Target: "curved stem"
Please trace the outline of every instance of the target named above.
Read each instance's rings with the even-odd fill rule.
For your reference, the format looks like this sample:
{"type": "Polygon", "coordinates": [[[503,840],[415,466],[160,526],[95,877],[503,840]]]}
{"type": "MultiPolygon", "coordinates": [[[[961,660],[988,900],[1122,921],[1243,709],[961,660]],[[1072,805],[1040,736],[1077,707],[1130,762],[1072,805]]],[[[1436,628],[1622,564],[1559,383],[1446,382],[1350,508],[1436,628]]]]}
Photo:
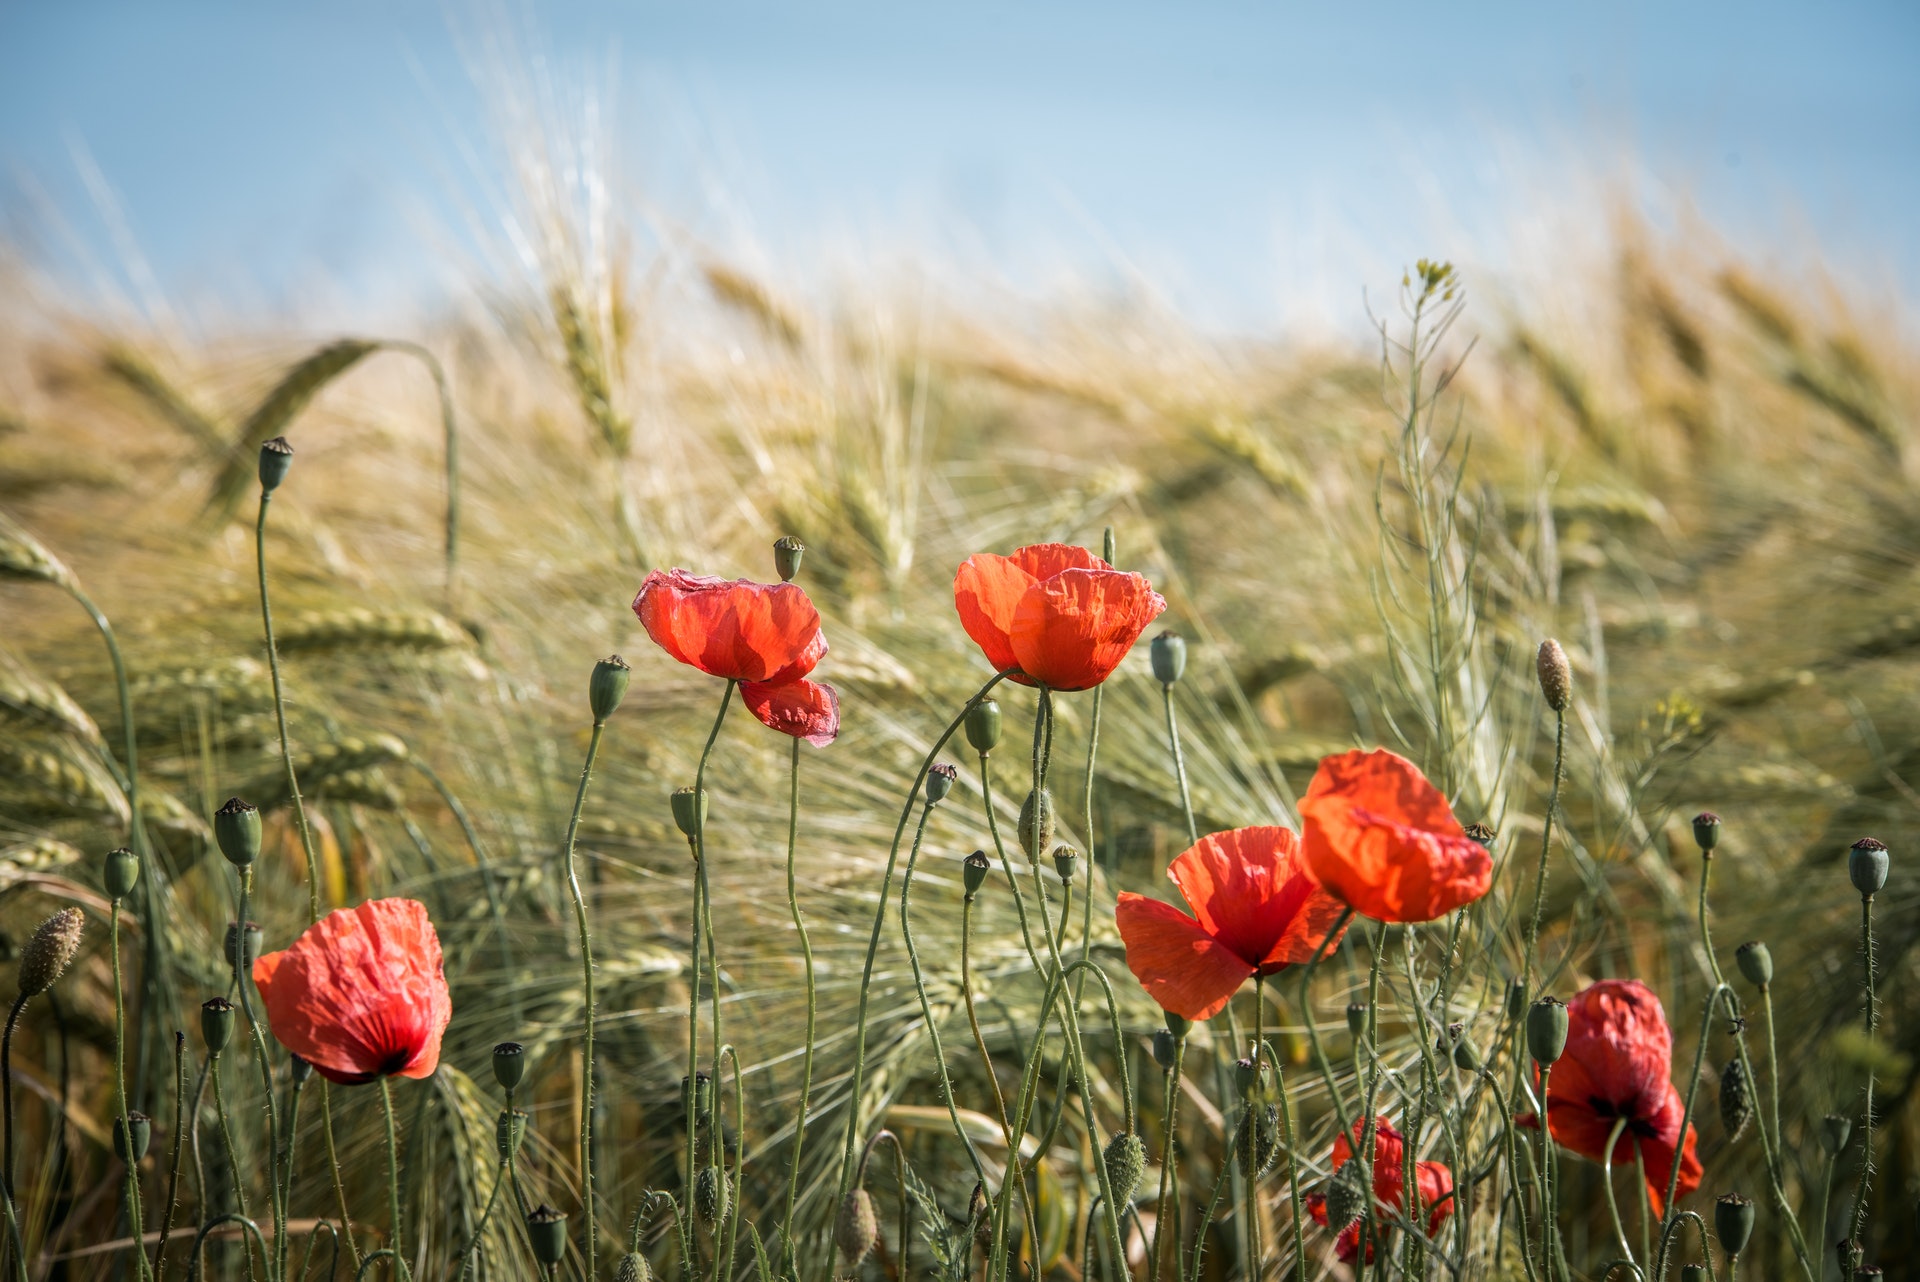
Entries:
{"type": "Polygon", "coordinates": [[[212,1230],[224,1224],[237,1223],[254,1238],[248,1257],[251,1262],[251,1248],[257,1246],[263,1259],[268,1255],[265,1243],[257,1224],[243,1212],[237,1213],[229,1212],[210,1219],[201,1225],[194,1240],[188,1277],[190,1282],[195,1282],[200,1272],[201,1250],[205,1239],[212,1230]]]}
{"type": "Polygon", "coordinates": [[[1602,1162],[1603,1174],[1603,1188],[1612,1225],[1623,1255],[1631,1262],[1635,1258],[1627,1237],[1617,1204],[1612,1178],[1614,1149],[1630,1118],[1623,1115],[1616,1120],[1609,1133],[1602,1162]]]}
{"type": "Polygon", "coordinates": [[[1214,1220],[1223,1191],[1233,1167],[1233,1160],[1230,1154],[1223,1154],[1219,1172],[1216,1178],[1211,1195],[1196,1231],[1191,1270],[1187,1282],[1200,1282],[1207,1238],[1214,1220]]]}
{"type": "Polygon", "coordinates": [[[594,762],[605,727],[604,719],[595,719],[566,834],[564,853],[564,870],[576,918],[577,939],[581,951],[584,999],[584,1021],[581,1117],[579,1135],[579,1164],[582,1192],[582,1211],[586,1276],[590,1279],[597,1278],[596,1261],[597,1232],[593,1151],[595,991],[591,928],[576,865],[576,838],[594,762]]]}
{"type": "Polygon", "coordinates": [[[787,852],[787,886],[789,905],[803,956],[807,1009],[807,1017],[801,1081],[797,1106],[789,1184],[781,1223],[782,1245],[789,1268],[797,1267],[792,1240],[792,1231],[808,1112],[816,1042],[817,996],[815,966],[809,933],[798,900],[796,863],[799,796],[800,739],[794,738],[791,744],[789,814],[787,852]]]}
{"type": "Polygon", "coordinates": [[[1180,794],[1182,809],[1190,845],[1198,843],[1198,834],[1173,700],[1171,684],[1162,683],[1163,703],[1167,732],[1180,794]]]}

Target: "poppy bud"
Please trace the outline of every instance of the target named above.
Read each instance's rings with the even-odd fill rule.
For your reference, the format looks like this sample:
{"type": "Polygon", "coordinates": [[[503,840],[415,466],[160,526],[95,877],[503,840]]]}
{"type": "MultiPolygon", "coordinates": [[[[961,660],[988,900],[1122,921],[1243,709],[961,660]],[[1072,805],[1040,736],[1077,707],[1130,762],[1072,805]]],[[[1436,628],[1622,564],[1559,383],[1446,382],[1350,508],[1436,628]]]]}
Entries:
{"type": "Polygon", "coordinates": [[[981,755],[989,754],[1001,739],[1003,719],[1000,707],[994,699],[985,699],[968,709],[964,719],[965,734],[970,746],[981,755]]]}
{"type": "Polygon", "coordinates": [[[1819,1125],[1819,1135],[1821,1146],[1830,1157],[1836,1156],[1845,1149],[1850,1139],[1852,1123],[1849,1117],[1837,1114],[1828,1114],[1823,1117],[1819,1125]]]}
{"type": "Polygon", "coordinates": [[[108,853],[103,863],[102,885],[109,898],[115,900],[125,898],[137,883],[140,867],[137,857],[129,849],[119,848],[108,853]]]}
{"type": "Polygon", "coordinates": [[[135,1166],[147,1155],[151,1137],[151,1121],[147,1115],[135,1112],[123,1117],[114,1118],[112,1138],[115,1155],[124,1163],[135,1166]]]}
{"type": "Polygon", "coordinates": [[[1569,1015],[1565,1003],[1554,997],[1548,996],[1535,1001],[1529,1010],[1527,1018],[1527,1040],[1529,1052],[1536,1063],[1549,1066],[1558,1060],[1564,1051],[1569,1033],[1569,1015]]]}
{"type": "Polygon", "coordinates": [[[1702,811],[1692,819],[1692,828],[1696,844],[1703,854],[1710,855],[1717,845],[1722,827],[1722,819],[1713,811],[1702,811]]]}
{"type": "Polygon", "coordinates": [[[537,1262],[544,1266],[557,1265],[563,1259],[567,1243],[566,1227],[567,1215],[543,1203],[528,1214],[526,1223],[529,1243],[537,1262]]]}
{"type": "Polygon", "coordinates": [[[1770,985],[1773,975],[1773,965],[1768,946],[1762,941],[1747,941],[1736,950],[1736,962],[1743,976],[1756,987],[1764,989],[1770,985]]]}
{"type": "Polygon", "coordinates": [[[214,829],[217,845],[226,859],[237,868],[244,868],[252,864],[258,856],[261,846],[261,820],[256,808],[237,797],[232,797],[215,812],[214,829]]]}
{"type": "Polygon", "coordinates": [[[1721,1074],[1719,1089],[1719,1112],[1729,1141],[1738,1138],[1752,1117],[1752,1102],[1745,1073],[1740,1061],[1737,1057],[1728,1062],[1721,1074]]]}
{"type": "Polygon", "coordinates": [[[1364,1211],[1366,1200],[1365,1174],[1360,1162],[1350,1160],[1341,1166],[1328,1183],[1325,1205],[1329,1230],[1338,1233],[1357,1220],[1364,1211]]]}
{"type": "Polygon", "coordinates": [[[1852,1275],[1854,1282],[1867,1282],[1884,1276],[1884,1270],[1878,1265],[1862,1265],[1855,1269],[1852,1275]]]}
{"type": "Polygon", "coordinates": [[[1728,1256],[1738,1256],[1745,1248],[1751,1237],[1755,1221],[1755,1207],[1753,1201],[1736,1193],[1730,1193],[1717,1199],[1714,1209],[1715,1232],[1728,1256]]]}
{"type": "Polygon", "coordinates": [[[314,1072],[312,1064],[308,1060],[294,1053],[290,1058],[290,1078],[293,1085],[297,1088],[310,1080],[314,1072]]]}
{"type": "Polygon", "coordinates": [[[1130,1203],[1144,1171],[1145,1159],[1144,1145],[1138,1135],[1131,1132],[1123,1132],[1114,1134],[1102,1153],[1113,1205],[1124,1208],[1130,1203]]]}
{"type": "Polygon", "coordinates": [[[1567,656],[1557,640],[1549,638],[1541,643],[1537,655],[1536,663],[1539,685],[1549,707],[1556,712],[1564,712],[1570,704],[1571,684],[1571,670],[1567,656]]]}
{"type": "Polygon", "coordinates": [[[1444,1053],[1450,1049],[1453,1060],[1458,1067],[1469,1072],[1476,1072],[1480,1067],[1480,1060],[1476,1049],[1464,1035],[1464,1023],[1455,1023],[1448,1026],[1447,1032],[1441,1039],[1440,1050],[1444,1053]]]}
{"type": "Polygon", "coordinates": [[[216,1055],[222,1052],[230,1040],[234,1025],[234,1005],[223,997],[213,997],[204,1002],[201,1008],[201,1028],[204,1042],[210,1054],[216,1055]]]}
{"type": "Polygon", "coordinates": [[[975,1226],[976,1236],[983,1244],[991,1240],[991,1226],[988,1218],[989,1212],[989,1204],[983,1185],[977,1181],[969,1198],[968,1211],[968,1223],[975,1226]]]}
{"type": "Polygon", "coordinates": [[[958,778],[958,768],[950,763],[938,763],[929,768],[925,782],[927,804],[932,805],[943,801],[953,788],[958,778]]]}
{"type": "Polygon", "coordinates": [[[1074,874],[1078,856],[1076,851],[1069,846],[1063,844],[1053,847],[1052,860],[1057,874],[1063,883],[1071,884],[1074,874]]]}
{"type": "Polygon", "coordinates": [[[70,964],[78,949],[85,917],[79,908],[70,907],[61,910],[43,921],[21,951],[18,974],[19,993],[25,997],[32,997],[48,990],[70,964]]]}
{"type": "Polygon", "coordinates": [[[267,440],[261,447],[258,462],[258,475],[263,491],[270,493],[278,488],[289,472],[294,451],[283,435],[267,440]]]}
{"type": "Polygon", "coordinates": [[[1681,1267],[1680,1282],[1708,1282],[1708,1275],[1704,1266],[1696,1264],[1688,1264],[1681,1267]]]}
{"type": "Polygon", "coordinates": [[[1018,827],[1019,840],[1030,861],[1037,859],[1038,854],[1051,848],[1054,828],[1054,813],[1050,790],[1042,789],[1037,792],[1030,791],[1021,808],[1018,827]]]}
{"type": "Polygon", "coordinates": [[[694,1203],[696,1213],[700,1220],[710,1228],[720,1223],[727,1214],[730,1190],[724,1173],[718,1165],[708,1165],[699,1172],[696,1178],[694,1203]]]}
{"type": "Polygon", "coordinates": [[[497,1082],[506,1091],[514,1091],[524,1078],[526,1063],[525,1049],[522,1044],[511,1041],[504,1041],[493,1046],[491,1057],[493,1072],[497,1082]]]}
{"type": "Polygon", "coordinates": [[[879,1243],[879,1225],[873,1200],[864,1188],[854,1188],[843,1199],[836,1216],[834,1227],[834,1240],[850,1272],[861,1263],[879,1243]]]}
{"type": "Polygon", "coordinates": [[[773,546],[775,568],[782,582],[790,582],[796,577],[807,549],[805,544],[796,537],[789,535],[777,539],[773,546]]]}
{"type": "Polygon", "coordinates": [[[1150,665],[1155,679],[1165,686],[1170,686],[1181,680],[1186,664],[1186,642],[1181,636],[1169,631],[1154,638],[1150,645],[1150,665]]]}
{"type": "MultiPolygon", "coordinates": [[[[245,930],[245,955],[244,968],[249,971],[259,956],[263,942],[263,931],[257,922],[248,921],[245,930]]],[[[235,954],[241,931],[238,923],[228,922],[223,943],[223,954],[230,969],[236,965],[235,954]]]]}
{"type": "Polygon", "coordinates": [[[708,1074],[701,1072],[694,1075],[691,1082],[683,1076],[682,1090],[688,1112],[688,1123],[691,1128],[706,1119],[711,1109],[711,1079],[708,1074]]]}
{"type": "Polygon", "coordinates": [[[1368,1008],[1365,1003],[1354,1002],[1348,1004],[1345,1012],[1347,1025],[1351,1037],[1357,1042],[1365,1035],[1368,1008]]]}
{"type": "Polygon", "coordinates": [[[1887,880],[1889,869],[1888,846],[1874,838],[1866,837],[1854,842],[1850,850],[1848,868],[1850,880],[1863,897],[1871,897],[1883,888],[1887,880]]]}
{"type": "Polygon", "coordinates": [[[1253,1095],[1264,1074],[1264,1063],[1257,1064],[1252,1057],[1236,1059],[1234,1066],[1234,1079],[1240,1095],[1243,1100],[1253,1095]]]}
{"type": "Polygon", "coordinates": [[[1270,1103],[1244,1109],[1235,1138],[1236,1158],[1243,1176],[1250,1179],[1266,1172],[1273,1164],[1279,1152],[1279,1113],[1276,1105],[1270,1103]]]}
{"type": "Polygon", "coordinates": [[[963,862],[963,881],[965,896],[968,900],[972,899],[986,880],[990,869],[990,862],[983,850],[976,850],[967,856],[963,862]]]}
{"type": "Polygon", "coordinates": [[[1506,1015],[1509,1020],[1516,1022],[1524,1018],[1528,1007],[1527,994],[1527,986],[1523,980],[1517,978],[1509,982],[1506,998],[1506,1015]]]}
{"type": "Polygon", "coordinates": [[[1165,1071],[1172,1072],[1178,1058],[1179,1042],[1172,1032],[1164,1028],[1155,1031],[1152,1042],[1152,1053],[1157,1064],[1165,1071]]]}
{"type": "Polygon", "coordinates": [[[529,1114],[522,1110],[501,1110],[496,1121],[496,1147],[501,1162],[506,1163],[516,1156],[523,1142],[529,1114]]]}
{"type": "Polygon", "coordinates": [[[1475,822],[1466,825],[1463,830],[1465,835],[1483,847],[1490,850],[1497,838],[1497,831],[1484,823],[1475,822]]]}
{"type": "Polygon", "coordinates": [[[651,1282],[651,1272],[645,1256],[638,1252],[631,1252],[623,1256],[616,1268],[615,1282],[651,1282]]]}
{"type": "Polygon", "coordinates": [[[703,788],[698,791],[698,802],[696,807],[696,789],[692,787],[682,787],[674,791],[669,798],[674,821],[681,832],[690,839],[694,837],[698,828],[704,825],[709,809],[709,797],[703,788]]]}
{"type": "Polygon", "coordinates": [[[631,677],[631,668],[621,656],[615,654],[596,663],[590,678],[589,689],[590,710],[596,724],[607,720],[619,706],[627,691],[631,677]]]}

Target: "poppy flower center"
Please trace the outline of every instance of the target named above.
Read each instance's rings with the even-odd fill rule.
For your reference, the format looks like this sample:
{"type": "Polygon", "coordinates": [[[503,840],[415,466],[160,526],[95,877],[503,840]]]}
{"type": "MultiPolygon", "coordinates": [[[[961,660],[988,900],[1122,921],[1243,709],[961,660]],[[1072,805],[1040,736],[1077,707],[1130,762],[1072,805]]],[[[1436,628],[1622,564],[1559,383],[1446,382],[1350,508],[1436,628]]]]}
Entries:
{"type": "Polygon", "coordinates": [[[1640,1138],[1659,1139],[1658,1129],[1649,1121],[1640,1116],[1639,1112],[1630,1106],[1623,1106],[1597,1096],[1590,1096],[1587,1102],[1588,1106],[1599,1118],[1614,1120],[1624,1116],[1628,1119],[1627,1131],[1640,1138]]]}

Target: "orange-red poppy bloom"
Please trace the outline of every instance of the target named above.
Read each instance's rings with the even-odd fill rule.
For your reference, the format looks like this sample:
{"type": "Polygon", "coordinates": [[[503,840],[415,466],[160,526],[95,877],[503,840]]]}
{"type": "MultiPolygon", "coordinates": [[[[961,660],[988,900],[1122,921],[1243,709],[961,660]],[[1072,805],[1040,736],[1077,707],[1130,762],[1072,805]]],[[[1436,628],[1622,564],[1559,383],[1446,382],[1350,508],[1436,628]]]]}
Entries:
{"type": "Polygon", "coordinates": [[[1343,906],[1315,883],[1299,862],[1296,834],[1282,827],[1249,827],[1208,835],[1174,860],[1167,872],[1196,916],[1190,917],[1163,901],[1123,891],[1118,898],[1115,918],[1126,947],[1128,965],[1143,987],[1164,1009],[1193,1020],[1204,1020],[1219,1012],[1250,976],[1275,974],[1287,966],[1308,961],[1340,917],[1343,906]]]}
{"type": "MultiPolygon", "coordinates": [[[[1579,993],[1568,1003],[1569,1031],[1565,1050],[1548,1077],[1547,1111],[1554,1141],[1597,1162],[1606,1160],[1607,1140],[1619,1118],[1628,1119],[1612,1153],[1614,1164],[1633,1165],[1635,1145],[1640,1149],[1654,1213],[1663,1215],[1665,1191],[1678,1153],[1680,1172],[1675,1195],[1683,1197],[1698,1187],[1704,1171],[1696,1153],[1697,1135],[1691,1124],[1680,1134],[1686,1105],[1671,1079],[1672,1034],[1657,996],[1637,980],[1602,980],[1579,993]]],[[[1524,1125],[1538,1126],[1536,1114],[1520,1118],[1524,1125]]]]}
{"type": "Polygon", "coordinates": [[[1308,870],[1327,890],[1364,915],[1383,922],[1414,923],[1433,920],[1484,895],[1492,882],[1492,861],[1486,849],[1466,835],[1443,796],[1413,764],[1390,751],[1350,752],[1323,759],[1300,805],[1303,859],[1308,870]]]}
{"type": "Polygon", "coordinates": [[[251,972],[265,1004],[269,1026],[280,1043],[335,1083],[355,1084],[392,1074],[425,1079],[437,1068],[442,1036],[451,1016],[451,999],[444,975],[440,943],[422,903],[394,897],[334,911],[307,928],[290,948],[258,957],[251,972]]]}
{"type": "Polygon", "coordinates": [[[1108,678],[1147,627],[1165,608],[1165,601],[1142,575],[1119,571],[1080,546],[1045,544],[1020,548],[1009,557],[979,553],[968,558],[955,573],[955,605],[963,626],[997,671],[1014,671],[1013,681],[1067,691],[1090,689],[1108,678]]]}
{"type": "Polygon", "coordinates": [[[632,606],[650,637],[674,658],[705,673],[739,682],[743,701],[754,716],[771,728],[820,747],[832,742],[839,729],[839,701],[832,687],[805,679],[828,650],[817,611],[802,589],[787,583],[773,585],[695,575],[676,569],[649,573],[632,606]]]}
{"type": "MultiPolygon", "coordinates": [[[[1373,1175],[1373,1189],[1377,1208],[1405,1212],[1405,1138],[1383,1115],[1375,1120],[1373,1175]]],[[[1428,1211],[1427,1234],[1431,1238],[1454,1211],[1454,1184],[1450,1169],[1438,1161],[1420,1161],[1414,1165],[1420,1205],[1428,1211]]],[[[1359,1254],[1360,1219],[1342,1228],[1335,1243],[1339,1260],[1350,1262],[1359,1254]]],[[[1332,1147],[1331,1168],[1336,1172],[1350,1160],[1356,1146],[1347,1135],[1337,1136],[1332,1147]]],[[[1304,1201],[1311,1218],[1324,1227],[1328,1222],[1325,1193],[1312,1193],[1304,1201]]],[[[1367,1260],[1373,1260],[1372,1247],[1369,1243],[1367,1260]]]]}

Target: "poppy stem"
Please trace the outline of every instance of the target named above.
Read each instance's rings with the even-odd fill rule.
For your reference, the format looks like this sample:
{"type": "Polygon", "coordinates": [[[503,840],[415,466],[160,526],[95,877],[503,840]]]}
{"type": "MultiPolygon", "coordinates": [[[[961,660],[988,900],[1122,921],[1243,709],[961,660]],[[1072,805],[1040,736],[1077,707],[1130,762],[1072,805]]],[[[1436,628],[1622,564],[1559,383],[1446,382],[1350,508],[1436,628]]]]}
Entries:
{"type": "Polygon", "coordinates": [[[1162,683],[1163,704],[1169,742],[1173,760],[1174,769],[1180,793],[1181,804],[1190,844],[1196,844],[1199,840],[1172,693],[1173,687],[1171,683],[1162,683]]]}
{"type": "MultiPolygon", "coordinates": [[[[1550,1279],[1560,1276],[1558,1265],[1561,1254],[1557,1210],[1558,1187],[1555,1148],[1551,1131],[1551,1119],[1548,1097],[1551,1065],[1541,1063],[1538,1115],[1541,1138],[1541,1186],[1543,1198],[1542,1274],[1550,1279]]],[[[1612,1196],[1609,1177],[1609,1201],[1612,1196]]],[[[1675,1171],[1680,1163],[1676,1156],[1675,1171]]]]}
{"type": "MultiPolygon", "coordinates": [[[[691,1199],[695,1191],[699,1125],[698,1052],[698,1015],[703,952],[710,957],[714,954],[710,941],[702,941],[710,915],[705,902],[708,891],[704,857],[704,838],[706,813],[704,779],[707,764],[730,705],[736,682],[729,679],[696,769],[693,833],[689,836],[690,850],[695,864],[688,1034],[688,1141],[685,1165],[685,1196],[691,1199]]],[[[714,986],[715,1048],[719,1047],[717,968],[710,978],[714,986]]],[[[688,1237],[686,1248],[689,1260],[693,1259],[695,1243],[691,1216],[684,1221],[688,1237]]]]}
{"type": "MultiPolygon", "coordinates": [[[[119,942],[120,898],[114,897],[109,904],[109,949],[114,997],[114,1086],[119,1123],[131,1144],[131,1120],[127,1104],[124,1055],[125,1017],[122,971],[119,942]]],[[[129,1160],[125,1163],[124,1196],[131,1231],[137,1243],[143,1238],[143,1221],[140,1213],[137,1163],[129,1160]]],[[[145,1275],[144,1248],[140,1253],[139,1277],[145,1275]]]]}
{"type": "Polygon", "coordinates": [[[285,1209],[281,1201],[279,1183],[272,1168],[279,1152],[278,1124],[272,1078],[272,1067],[263,1031],[254,1013],[251,994],[250,960],[247,956],[247,924],[250,905],[252,870],[250,866],[239,870],[238,926],[235,936],[232,976],[248,1026],[262,1082],[263,1106],[267,1124],[270,1165],[269,1178],[270,1211],[277,1239],[285,1234],[285,1209]]]}
{"type": "Polygon", "coordinates": [[[351,1264],[357,1270],[362,1263],[357,1242],[353,1234],[342,1169],[337,1153],[332,1121],[330,1094],[331,1083],[324,1079],[320,1082],[322,1097],[322,1125],[328,1165],[340,1215],[341,1235],[346,1240],[351,1264]]]}
{"type": "MultiPolygon", "coordinates": [[[[815,964],[808,930],[798,900],[796,866],[800,755],[800,739],[794,738],[791,744],[789,817],[787,851],[787,888],[789,904],[803,956],[807,1007],[807,1019],[801,1081],[797,1106],[789,1183],[782,1221],[782,1245],[788,1269],[797,1271],[797,1261],[793,1247],[792,1230],[808,1111],[816,1041],[817,999],[815,964]]],[[[964,929],[963,925],[962,961],[964,986],[964,929]]],[[[969,993],[969,1012],[971,1016],[971,998],[969,993]]]]}
{"type": "MultiPolygon", "coordinates": [[[[281,1158],[283,1171],[280,1196],[283,1215],[290,1206],[294,1177],[297,1134],[304,1083],[296,1076],[291,1084],[284,1129],[284,1151],[281,1158]]],[[[291,1234],[284,1232],[276,1245],[278,1254],[278,1271],[281,1282],[285,1282],[291,1234]]]]}
{"type": "Polygon", "coordinates": [[[1149,1282],[1158,1282],[1161,1262],[1161,1241],[1163,1227],[1169,1218],[1175,1219],[1174,1229],[1171,1235],[1175,1251],[1175,1277],[1182,1277],[1181,1242],[1177,1220],[1178,1188],[1170,1192],[1170,1182],[1176,1178],[1177,1111],[1186,1040],[1182,1036],[1175,1041],[1174,1063],[1164,1073],[1164,1101],[1159,1190],[1155,1201],[1156,1221],[1149,1251],[1149,1282]]]}
{"type": "Polygon", "coordinates": [[[397,1278],[408,1279],[411,1274],[404,1257],[398,1164],[398,1147],[389,1074],[380,1074],[379,1081],[386,1134],[390,1228],[388,1244],[397,1278]]]}
{"type": "Polygon", "coordinates": [[[262,487],[256,524],[256,564],[265,643],[269,663],[279,743],[286,781],[305,860],[309,907],[308,924],[316,923],[320,914],[319,873],[313,838],[291,755],[281,669],[278,657],[271,608],[265,554],[265,532],[272,493],[262,487]]]}
{"type": "MultiPolygon", "coordinates": [[[[1853,1214],[1853,1230],[1849,1235],[1856,1243],[1864,1239],[1873,1164],[1873,1144],[1875,1073],[1872,1059],[1868,1056],[1863,1113],[1863,1140],[1861,1168],[1857,1181],[1853,1214]]],[[[1874,941],[1872,919],[1873,895],[1862,895],[1862,944],[1866,1007],[1865,1022],[1869,1047],[1877,1032],[1877,1002],[1874,941]]]]}
{"type": "Polygon", "coordinates": [[[1556,711],[1555,718],[1556,729],[1553,773],[1547,808],[1544,816],[1541,849],[1538,863],[1531,916],[1527,930],[1523,963],[1523,984],[1531,1001],[1531,982],[1534,972],[1544,899],[1544,885],[1550,853],[1554,821],[1564,774],[1565,711],[1556,711]]]}
{"type": "MultiPolygon", "coordinates": [[[[244,1182],[231,1123],[224,1096],[219,1053],[211,1055],[211,1071],[217,1118],[228,1157],[235,1200],[240,1216],[251,1221],[244,1182]]],[[[247,1256],[247,1268],[249,1280],[254,1277],[253,1257],[249,1246],[247,1256]]],[[[267,1257],[263,1247],[262,1254],[263,1264],[267,1257]]]]}
{"type": "MultiPolygon", "coordinates": [[[[1004,1179],[1010,1182],[1020,1199],[1034,1241],[1039,1241],[1036,1211],[1025,1194],[1024,1179],[1017,1175],[1020,1166],[1019,1149],[1008,1113],[1006,1101],[994,1067],[994,1062],[981,1028],[971,982],[970,955],[971,918],[974,896],[968,893],[963,899],[960,949],[961,989],[971,1031],[982,1060],[1009,1155],[1004,1179]]],[[[998,1220],[997,1207],[993,1222],[998,1220]]]]}
{"type": "Polygon", "coordinates": [[[1328,954],[1354,915],[1352,907],[1345,907],[1328,934],[1302,969],[1301,996],[1303,1015],[1313,1050],[1343,1135],[1352,1135],[1351,1118],[1320,1036],[1318,1026],[1313,1016],[1311,985],[1313,974],[1323,956],[1328,954]]]}
{"type": "Polygon", "coordinates": [[[1622,1219],[1619,1212],[1613,1182],[1613,1159],[1615,1147],[1630,1118],[1624,1115],[1615,1120],[1607,1138],[1603,1163],[1603,1187],[1612,1224],[1623,1255],[1630,1262],[1635,1262],[1635,1257],[1627,1239],[1622,1219]]]}
{"type": "Polygon", "coordinates": [[[1188,1277],[1189,1282],[1200,1282],[1207,1238],[1215,1217],[1222,1193],[1230,1174],[1235,1168],[1233,1157],[1229,1154],[1224,1156],[1204,1213],[1196,1231],[1191,1272],[1188,1277]]]}
{"type": "Polygon", "coordinates": [[[593,1149],[595,993],[592,942],[588,913],[578,875],[576,856],[577,834],[594,763],[605,728],[605,718],[595,718],[567,830],[564,852],[564,869],[575,915],[583,978],[584,1016],[582,1094],[579,1134],[579,1163],[586,1276],[590,1279],[598,1277],[595,1265],[597,1243],[593,1149]]]}
{"type": "Polygon", "coordinates": [[[184,1137],[192,1124],[187,1115],[186,1098],[187,1094],[186,1039],[184,1033],[175,1032],[175,1095],[174,1128],[171,1143],[168,1184],[159,1239],[151,1267],[156,1277],[164,1282],[166,1267],[165,1251],[177,1209],[184,1137]]]}

